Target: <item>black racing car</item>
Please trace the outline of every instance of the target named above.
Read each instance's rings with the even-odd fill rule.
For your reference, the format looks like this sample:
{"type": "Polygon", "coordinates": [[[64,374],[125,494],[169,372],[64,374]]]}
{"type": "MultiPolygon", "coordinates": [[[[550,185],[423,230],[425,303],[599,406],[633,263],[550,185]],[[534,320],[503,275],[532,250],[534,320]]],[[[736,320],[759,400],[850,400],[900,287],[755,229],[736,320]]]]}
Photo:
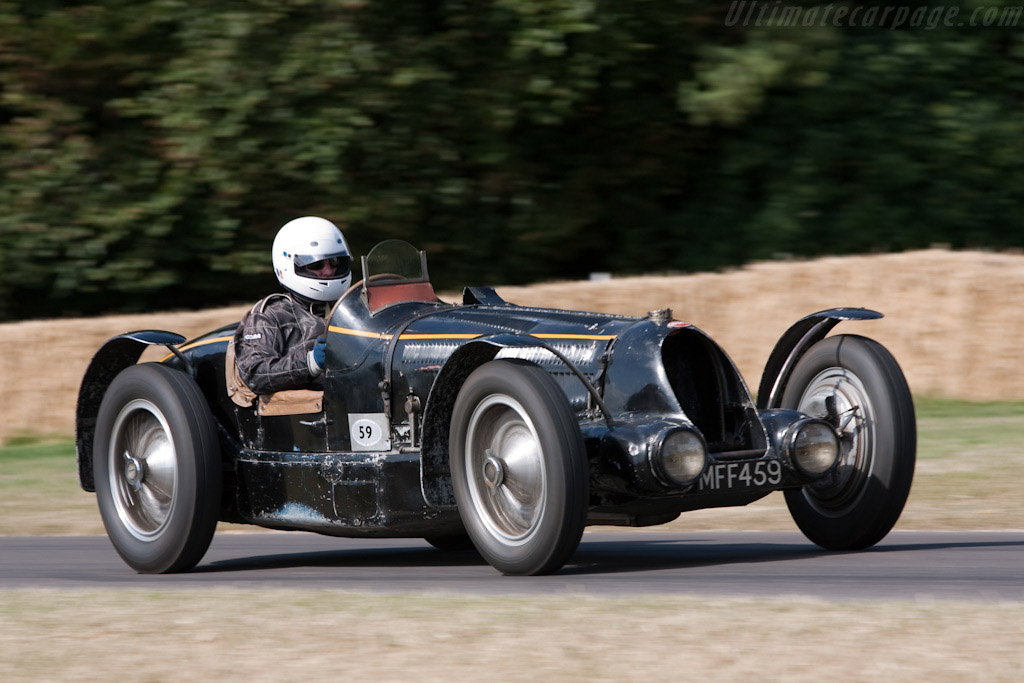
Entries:
{"type": "Polygon", "coordinates": [[[419,537],[442,549],[475,547],[490,564],[506,574],[540,574],[558,570],[573,555],[586,525],[646,526],[669,522],[690,509],[745,505],[781,489],[795,521],[812,542],[829,549],[865,549],[885,536],[899,517],[912,484],[917,433],[911,394],[897,362],[883,346],[862,336],[825,336],[839,321],[881,318],[871,310],[844,308],[817,312],[790,326],[769,357],[755,403],[731,360],[706,334],[663,309],[637,317],[516,306],[487,287],[467,287],[459,304],[438,301],[428,279],[424,253],[394,239],[376,246],[362,261],[364,280],[354,285],[330,312],[324,388],[255,396],[241,381],[234,363],[233,323],[190,342],[171,332],[141,331],[116,336],[99,349],[85,373],[76,410],[76,443],[81,486],[96,493],[106,530],[122,558],[140,573],[190,570],[206,553],[218,520],[350,537],[419,537]],[[137,363],[147,345],[165,345],[171,352],[160,362],[137,363]]]}

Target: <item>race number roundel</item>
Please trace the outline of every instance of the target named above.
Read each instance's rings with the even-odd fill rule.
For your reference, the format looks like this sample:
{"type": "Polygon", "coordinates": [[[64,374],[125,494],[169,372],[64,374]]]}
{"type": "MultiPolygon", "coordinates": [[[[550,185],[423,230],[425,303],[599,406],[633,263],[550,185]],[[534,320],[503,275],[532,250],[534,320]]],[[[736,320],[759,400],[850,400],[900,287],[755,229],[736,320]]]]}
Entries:
{"type": "Polygon", "coordinates": [[[357,422],[353,426],[353,438],[360,447],[371,447],[377,444],[381,439],[382,435],[379,429],[375,423],[369,420],[364,419],[357,422]]]}
{"type": "Polygon", "coordinates": [[[352,449],[356,451],[382,451],[390,449],[390,440],[387,425],[387,420],[384,414],[363,414],[350,414],[350,434],[352,449]]]}

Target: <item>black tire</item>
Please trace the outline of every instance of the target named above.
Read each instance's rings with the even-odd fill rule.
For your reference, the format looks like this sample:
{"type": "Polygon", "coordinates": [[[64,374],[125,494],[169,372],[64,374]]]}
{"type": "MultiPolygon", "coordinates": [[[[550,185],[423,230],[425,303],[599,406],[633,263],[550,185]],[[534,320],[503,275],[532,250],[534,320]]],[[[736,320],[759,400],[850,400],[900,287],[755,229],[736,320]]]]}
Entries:
{"type": "Polygon", "coordinates": [[[479,553],[495,568],[508,575],[533,575],[553,572],[561,568],[577,549],[585,524],[589,499],[589,474],[585,451],[578,423],[563,393],[548,373],[536,365],[516,360],[496,360],[482,365],[469,376],[456,399],[450,432],[451,466],[455,495],[463,524],[479,553]]]}
{"type": "Polygon", "coordinates": [[[188,374],[153,362],[129,367],[116,376],[102,399],[96,426],[94,457],[96,492],[101,516],[111,542],[126,563],[140,573],[167,573],[187,571],[196,565],[209,547],[218,520],[221,491],[221,464],[215,424],[200,388],[188,374]]]}
{"type": "Polygon", "coordinates": [[[912,396],[901,369],[891,354],[875,341],[855,335],[841,335],[818,341],[797,363],[782,398],[782,407],[798,410],[817,417],[828,417],[824,396],[833,395],[841,442],[840,462],[823,482],[806,485],[800,490],[785,491],[786,502],[795,522],[808,539],[827,550],[852,550],[870,547],[887,535],[900,516],[911,488],[916,459],[916,424],[912,396]]]}

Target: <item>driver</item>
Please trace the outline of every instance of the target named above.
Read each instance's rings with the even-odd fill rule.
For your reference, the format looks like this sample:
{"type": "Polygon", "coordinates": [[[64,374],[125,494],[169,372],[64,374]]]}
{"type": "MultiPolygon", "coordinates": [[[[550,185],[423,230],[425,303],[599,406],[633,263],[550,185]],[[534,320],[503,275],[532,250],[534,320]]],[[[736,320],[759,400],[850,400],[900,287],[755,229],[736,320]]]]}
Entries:
{"type": "Polygon", "coordinates": [[[236,360],[240,376],[253,392],[262,395],[289,389],[319,387],[325,363],[325,343],[322,338],[326,332],[326,317],[331,307],[349,287],[351,280],[351,255],[342,233],[335,224],[323,218],[308,216],[289,221],[278,232],[272,247],[272,261],[275,273],[285,292],[272,294],[256,303],[239,324],[234,337],[236,360]]]}

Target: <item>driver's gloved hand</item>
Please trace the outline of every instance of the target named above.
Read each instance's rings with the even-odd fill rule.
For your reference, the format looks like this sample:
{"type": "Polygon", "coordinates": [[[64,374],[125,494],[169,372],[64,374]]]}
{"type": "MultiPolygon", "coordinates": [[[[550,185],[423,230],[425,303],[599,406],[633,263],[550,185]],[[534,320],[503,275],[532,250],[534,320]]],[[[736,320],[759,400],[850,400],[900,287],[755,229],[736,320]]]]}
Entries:
{"type": "Polygon", "coordinates": [[[311,374],[315,377],[320,375],[324,370],[326,363],[325,359],[326,341],[325,337],[319,337],[311,350],[307,353],[307,363],[311,374]]]}

